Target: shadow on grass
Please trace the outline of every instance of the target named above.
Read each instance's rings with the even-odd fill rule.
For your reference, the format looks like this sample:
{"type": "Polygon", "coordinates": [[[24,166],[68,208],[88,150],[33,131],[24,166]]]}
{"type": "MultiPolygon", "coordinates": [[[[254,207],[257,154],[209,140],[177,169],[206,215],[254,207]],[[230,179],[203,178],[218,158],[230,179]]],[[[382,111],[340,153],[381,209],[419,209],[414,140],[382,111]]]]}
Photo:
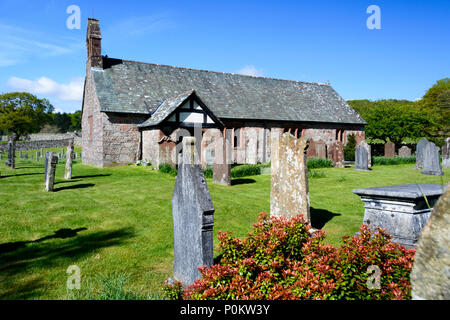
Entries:
{"type": "Polygon", "coordinates": [[[87,178],[102,177],[111,176],[111,174],[97,174],[95,175],[76,176],[73,176],[72,179],[80,179],[87,178]]]}
{"type": "Polygon", "coordinates": [[[311,226],[314,228],[318,229],[322,229],[325,225],[328,222],[332,219],[337,216],[341,216],[341,214],[339,213],[334,213],[327,210],[321,209],[316,209],[312,207],[310,208],[311,218],[311,226]]]}
{"type": "Polygon", "coordinates": [[[65,190],[80,189],[87,188],[95,186],[95,184],[89,183],[85,184],[79,184],[70,186],[62,187],[54,189],[54,192],[57,192],[65,190]]]}
{"type": "Polygon", "coordinates": [[[0,176],[0,179],[5,178],[17,177],[22,176],[39,175],[44,175],[44,173],[25,173],[23,174],[19,174],[0,176]]]}
{"type": "Polygon", "coordinates": [[[238,179],[233,179],[232,178],[231,183],[232,187],[234,185],[247,184],[253,183],[257,182],[253,179],[246,179],[240,178],[238,179]]]}
{"type": "MultiPolygon", "coordinates": [[[[8,281],[12,285],[0,290],[0,299],[10,299],[18,296],[25,297],[37,297],[33,292],[39,290],[39,269],[49,269],[55,267],[65,269],[70,265],[102,248],[120,245],[130,238],[134,237],[134,232],[132,228],[123,228],[114,230],[100,231],[84,235],[78,235],[79,231],[86,230],[86,228],[80,228],[76,229],[61,229],[55,232],[53,235],[47,236],[38,240],[25,242],[21,247],[16,248],[12,251],[0,253],[0,282],[3,287],[8,281]],[[30,285],[22,286],[16,286],[16,282],[35,274],[37,275],[30,285]]],[[[16,242],[15,246],[21,246],[21,242],[16,242]]],[[[9,244],[3,244],[3,249],[9,244]]]]}
{"type": "Polygon", "coordinates": [[[0,244],[0,255],[9,252],[17,250],[17,249],[26,247],[26,244],[31,243],[36,243],[44,241],[50,239],[54,239],[58,238],[63,239],[73,237],[75,237],[79,231],[83,231],[88,229],[83,227],[84,228],[73,229],[67,228],[63,228],[55,231],[53,235],[47,236],[36,240],[22,241],[0,244]]]}
{"type": "Polygon", "coordinates": [[[54,185],[59,184],[69,183],[74,182],[78,182],[82,180],[78,180],[70,179],[72,180],[67,180],[54,182],[54,185]]]}

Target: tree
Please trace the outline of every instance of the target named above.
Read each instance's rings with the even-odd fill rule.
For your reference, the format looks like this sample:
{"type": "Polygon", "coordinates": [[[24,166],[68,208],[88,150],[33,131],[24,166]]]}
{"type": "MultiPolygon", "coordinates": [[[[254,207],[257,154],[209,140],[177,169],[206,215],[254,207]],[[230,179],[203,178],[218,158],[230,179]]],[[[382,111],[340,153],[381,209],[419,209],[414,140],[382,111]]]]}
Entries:
{"type": "Polygon", "coordinates": [[[79,110],[73,113],[69,114],[69,115],[71,119],[71,125],[70,130],[74,131],[78,131],[81,130],[81,111],[79,110]]]}
{"type": "Polygon", "coordinates": [[[53,115],[53,123],[59,128],[60,132],[64,133],[68,131],[69,131],[70,128],[72,124],[71,118],[69,114],[65,113],[56,113],[54,114],[53,115]]]}
{"type": "MultiPolygon", "coordinates": [[[[36,132],[49,120],[49,113],[53,112],[53,107],[47,99],[39,99],[35,96],[29,93],[23,92],[14,92],[0,95],[0,130],[9,134],[11,134],[11,136],[14,141],[13,145],[15,144],[15,140],[24,135],[36,132]]],[[[13,149],[13,154],[16,152],[13,149]]]]}
{"type": "Polygon", "coordinates": [[[350,134],[348,137],[347,143],[345,147],[344,148],[344,159],[348,161],[355,161],[356,140],[356,138],[354,134],[350,134]]]}
{"type": "MultiPolygon", "coordinates": [[[[439,80],[430,88],[426,92],[422,99],[417,102],[423,109],[428,110],[435,112],[438,116],[437,122],[438,124],[438,130],[443,132],[444,135],[448,134],[450,130],[450,78],[446,78],[439,80]]],[[[434,134],[441,135],[436,133],[434,134]]]]}

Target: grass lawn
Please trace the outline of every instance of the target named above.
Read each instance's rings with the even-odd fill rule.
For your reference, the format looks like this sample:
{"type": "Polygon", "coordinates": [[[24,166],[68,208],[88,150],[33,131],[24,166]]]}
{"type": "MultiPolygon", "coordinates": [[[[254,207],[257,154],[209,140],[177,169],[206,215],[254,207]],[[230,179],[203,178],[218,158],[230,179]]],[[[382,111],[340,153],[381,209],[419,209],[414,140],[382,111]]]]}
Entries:
{"type": "MultiPolygon", "coordinates": [[[[66,299],[72,297],[66,290],[67,268],[76,264],[81,270],[81,291],[100,292],[99,276],[103,275],[103,279],[116,279],[122,277],[129,277],[126,289],[144,298],[162,298],[160,284],[171,275],[173,255],[172,220],[170,202],[175,181],[175,177],[142,167],[129,166],[100,169],[74,162],[72,181],[64,181],[64,162],[57,165],[55,193],[44,193],[44,162],[25,161],[17,158],[16,171],[4,166],[4,159],[0,165],[0,299],[66,299]]],[[[390,166],[375,166],[370,173],[338,168],[316,169],[324,173],[326,177],[310,179],[310,195],[313,226],[326,230],[328,243],[339,245],[342,235],[355,233],[361,224],[364,210],[359,197],[350,192],[355,188],[412,183],[449,183],[450,170],[446,168],[444,177],[422,175],[413,169],[413,164],[390,166]]],[[[261,211],[270,211],[270,175],[263,175],[234,179],[231,187],[212,185],[211,179],[207,179],[215,209],[214,241],[217,256],[217,231],[232,231],[236,236],[244,237],[251,229],[261,211]]],[[[85,292],[77,297],[87,297],[85,292]]]]}

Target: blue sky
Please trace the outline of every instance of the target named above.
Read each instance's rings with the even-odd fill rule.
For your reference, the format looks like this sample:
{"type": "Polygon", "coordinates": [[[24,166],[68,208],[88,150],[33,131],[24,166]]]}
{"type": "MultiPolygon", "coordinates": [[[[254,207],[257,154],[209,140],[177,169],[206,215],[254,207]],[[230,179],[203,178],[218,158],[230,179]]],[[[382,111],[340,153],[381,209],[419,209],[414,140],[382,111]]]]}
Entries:
{"type": "Polygon", "coordinates": [[[40,97],[49,99],[57,110],[70,112],[81,108],[81,98],[85,73],[86,52],[85,43],[87,17],[99,18],[103,38],[102,51],[110,57],[201,69],[257,75],[285,79],[324,83],[328,80],[337,92],[345,99],[375,99],[390,98],[414,100],[422,97],[426,90],[439,79],[450,76],[450,1],[263,1],[211,1],[60,1],[0,0],[0,92],[29,91],[40,97]],[[65,10],[71,5],[77,5],[81,11],[81,28],[69,30],[65,25],[70,15],[65,10]],[[365,12],[370,5],[378,5],[381,13],[381,29],[367,29],[366,21],[372,15],[365,12]]]}

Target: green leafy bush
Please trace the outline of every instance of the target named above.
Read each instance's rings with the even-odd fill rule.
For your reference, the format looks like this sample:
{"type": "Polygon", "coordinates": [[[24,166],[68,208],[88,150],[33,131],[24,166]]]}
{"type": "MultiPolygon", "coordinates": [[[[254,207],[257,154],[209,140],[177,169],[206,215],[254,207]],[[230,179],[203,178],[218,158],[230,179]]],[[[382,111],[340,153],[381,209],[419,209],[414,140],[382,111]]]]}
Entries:
{"type": "Polygon", "coordinates": [[[415,156],[405,157],[401,157],[397,156],[393,157],[389,157],[379,156],[381,157],[374,156],[372,162],[373,160],[373,165],[389,165],[410,164],[415,164],[416,162],[416,158],[415,156]]]}
{"type": "Polygon", "coordinates": [[[348,137],[347,143],[344,148],[344,159],[347,161],[355,161],[356,140],[356,138],[354,134],[349,134],[348,137]]]}
{"type": "Polygon", "coordinates": [[[236,166],[231,169],[231,177],[233,178],[237,178],[246,176],[259,175],[261,174],[261,168],[268,167],[270,167],[270,164],[247,164],[243,165],[240,165],[236,166]]]}
{"type": "Polygon", "coordinates": [[[282,217],[269,217],[262,213],[258,222],[245,239],[234,238],[231,233],[219,233],[220,263],[207,267],[199,267],[202,277],[181,293],[178,287],[173,289],[172,296],[189,300],[218,299],[222,300],[233,299],[259,299],[264,300],[281,299],[410,299],[411,289],[409,275],[412,268],[414,249],[407,249],[390,241],[390,236],[380,228],[376,233],[372,233],[366,225],[361,226],[359,236],[343,237],[343,245],[337,248],[323,243],[325,232],[318,230],[313,233],[309,224],[305,223],[301,214],[289,219],[282,217]],[[368,285],[369,281],[368,267],[375,265],[381,270],[380,289],[374,289],[368,285]]]}
{"type": "Polygon", "coordinates": [[[322,178],[326,177],[326,173],[322,171],[318,170],[309,170],[308,173],[308,178],[322,178]]]}
{"type": "Polygon", "coordinates": [[[329,168],[333,167],[333,164],[331,159],[315,158],[311,158],[307,159],[307,168],[310,169],[325,168],[329,168]]]}
{"type": "Polygon", "coordinates": [[[177,169],[175,167],[168,163],[164,163],[159,166],[159,170],[160,172],[169,174],[173,176],[176,176],[177,174],[177,169]]]}

